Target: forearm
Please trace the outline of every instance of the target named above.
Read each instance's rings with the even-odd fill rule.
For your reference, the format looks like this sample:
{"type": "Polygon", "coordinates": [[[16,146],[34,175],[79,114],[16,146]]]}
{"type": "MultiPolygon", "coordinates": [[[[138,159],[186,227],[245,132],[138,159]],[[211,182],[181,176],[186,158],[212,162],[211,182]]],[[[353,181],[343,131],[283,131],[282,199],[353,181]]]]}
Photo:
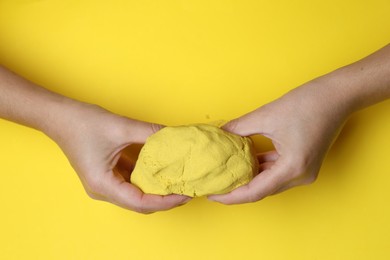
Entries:
{"type": "Polygon", "coordinates": [[[333,141],[337,136],[344,123],[353,112],[386,99],[390,98],[390,45],[357,62],[315,79],[294,89],[283,96],[239,118],[229,122],[222,127],[226,130],[239,135],[246,136],[261,134],[272,140],[275,150],[258,155],[261,171],[248,185],[240,187],[228,194],[210,196],[211,199],[226,204],[235,204],[256,201],[299,185],[309,184],[315,180],[321,167],[322,162],[333,141]]]}
{"type": "Polygon", "coordinates": [[[62,113],[57,113],[66,108],[70,102],[75,102],[70,99],[40,87],[16,75],[5,68],[0,66],[0,118],[2,118],[27,126],[40,130],[46,133],[58,123],[58,116],[62,113]]]}
{"type": "MultiPolygon", "coordinates": [[[[390,98],[390,45],[388,45],[372,54],[354,63],[336,70],[333,72],[319,78],[318,81],[327,82],[323,85],[332,93],[327,96],[331,99],[333,98],[345,104],[350,112],[354,112],[361,109],[390,98]]],[[[332,100],[327,100],[328,104],[332,104],[332,100]]]]}

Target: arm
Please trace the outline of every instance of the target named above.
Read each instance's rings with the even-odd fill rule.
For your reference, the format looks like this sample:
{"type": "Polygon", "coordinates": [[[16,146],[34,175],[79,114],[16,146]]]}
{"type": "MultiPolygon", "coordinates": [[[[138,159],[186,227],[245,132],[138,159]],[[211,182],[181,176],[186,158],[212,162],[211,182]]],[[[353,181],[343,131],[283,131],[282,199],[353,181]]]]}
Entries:
{"type": "Polygon", "coordinates": [[[104,200],[135,211],[146,213],[172,208],[188,201],[188,197],[176,195],[162,196],[144,194],[129,182],[131,164],[122,153],[123,149],[134,143],[144,143],[147,137],[162,127],[162,126],[134,120],[114,114],[97,106],[84,103],[70,99],[40,87],[14,74],[3,67],[0,67],[0,117],[42,131],[55,141],[61,148],[78,174],[81,181],[88,195],[95,199],[104,200]]]}
{"type": "Polygon", "coordinates": [[[227,194],[210,196],[209,199],[227,204],[253,202],[296,186],[311,183],[316,179],[323,160],[333,141],[350,115],[356,111],[390,98],[390,44],[375,53],[357,62],[311,81],[289,92],[280,98],[224,125],[225,130],[244,136],[260,134],[272,139],[275,150],[259,155],[260,172],[250,183],[227,194]]]}

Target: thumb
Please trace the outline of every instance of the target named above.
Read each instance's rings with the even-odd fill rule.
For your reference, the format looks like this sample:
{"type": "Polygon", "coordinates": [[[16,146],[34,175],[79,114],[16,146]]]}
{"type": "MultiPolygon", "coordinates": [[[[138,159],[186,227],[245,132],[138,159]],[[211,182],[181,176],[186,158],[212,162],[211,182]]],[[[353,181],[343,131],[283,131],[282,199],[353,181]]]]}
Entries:
{"type": "Polygon", "coordinates": [[[126,136],[128,140],[129,138],[129,142],[134,143],[145,143],[146,139],[151,135],[162,129],[164,126],[157,124],[131,119],[127,119],[126,126],[126,136]]]}
{"type": "Polygon", "coordinates": [[[256,134],[261,134],[263,133],[262,126],[262,118],[261,114],[259,110],[256,110],[251,112],[240,117],[230,121],[224,125],[222,127],[223,130],[242,136],[248,136],[256,134]]]}
{"type": "Polygon", "coordinates": [[[191,198],[187,196],[173,194],[164,196],[159,195],[147,194],[144,193],[137,187],[114,174],[107,175],[107,180],[102,184],[104,184],[102,188],[103,194],[106,200],[121,207],[136,211],[142,213],[150,213],[158,211],[167,210],[184,204],[191,200],[191,198]]]}
{"type": "Polygon", "coordinates": [[[207,199],[218,202],[225,204],[238,204],[258,201],[278,191],[285,185],[286,181],[286,172],[288,172],[290,166],[282,160],[280,158],[273,166],[267,169],[255,176],[253,180],[247,184],[239,187],[229,193],[223,194],[213,195],[209,195],[207,199]]]}

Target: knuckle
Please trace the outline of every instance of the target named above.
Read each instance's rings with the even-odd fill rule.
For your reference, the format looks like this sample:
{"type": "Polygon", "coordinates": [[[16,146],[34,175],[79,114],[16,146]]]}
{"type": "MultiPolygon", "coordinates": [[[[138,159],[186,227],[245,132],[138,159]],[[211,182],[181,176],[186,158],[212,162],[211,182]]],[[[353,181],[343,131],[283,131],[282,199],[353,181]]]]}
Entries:
{"type": "Polygon", "coordinates": [[[94,193],[98,193],[100,189],[99,184],[95,181],[90,181],[88,182],[89,190],[94,193]]]}
{"type": "Polygon", "coordinates": [[[295,165],[291,168],[290,173],[289,179],[298,181],[300,184],[305,185],[310,184],[316,181],[319,172],[312,169],[308,169],[310,168],[306,162],[304,161],[300,161],[295,165]]]}
{"type": "Polygon", "coordinates": [[[163,127],[163,126],[158,124],[152,123],[151,126],[152,132],[155,133],[162,129],[163,127]]]}
{"type": "Polygon", "coordinates": [[[303,157],[298,157],[300,158],[292,158],[292,159],[289,164],[290,166],[289,172],[290,178],[291,179],[300,179],[306,175],[308,166],[308,160],[303,157]]]}
{"type": "Polygon", "coordinates": [[[153,211],[152,211],[145,206],[143,202],[142,204],[142,199],[140,202],[136,203],[136,206],[135,204],[133,209],[136,213],[137,212],[141,214],[147,215],[153,213],[153,211]]]}
{"type": "Polygon", "coordinates": [[[97,194],[89,190],[86,190],[87,195],[92,199],[95,200],[100,200],[100,196],[97,194]]]}
{"type": "Polygon", "coordinates": [[[87,184],[88,188],[87,189],[87,193],[92,199],[97,198],[101,197],[98,195],[101,194],[103,189],[102,188],[102,184],[100,180],[95,178],[91,178],[87,180],[87,184]]]}
{"type": "Polygon", "coordinates": [[[292,179],[301,180],[300,182],[304,185],[313,183],[317,178],[318,174],[319,168],[315,163],[313,166],[313,162],[309,159],[311,158],[300,157],[296,162],[295,166],[293,167],[292,174],[292,179]]]}
{"type": "Polygon", "coordinates": [[[236,130],[238,123],[239,119],[237,119],[239,118],[235,119],[231,121],[230,121],[223,126],[223,129],[226,131],[230,132],[234,132],[236,130]]]}
{"type": "Polygon", "coordinates": [[[304,179],[303,183],[304,185],[311,184],[315,182],[317,178],[317,175],[315,174],[311,174],[309,175],[304,179]]]}
{"type": "Polygon", "coordinates": [[[252,193],[250,194],[249,194],[248,198],[248,202],[251,203],[257,202],[258,201],[264,198],[265,196],[263,194],[257,193],[252,193]]]}
{"type": "Polygon", "coordinates": [[[149,210],[144,207],[140,206],[139,206],[135,208],[135,211],[141,214],[148,215],[152,213],[153,213],[153,212],[149,210]]]}
{"type": "Polygon", "coordinates": [[[292,174],[293,176],[291,177],[298,178],[302,176],[305,175],[306,171],[307,171],[307,167],[305,161],[303,160],[300,161],[299,160],[293,169],[292,174]]]}

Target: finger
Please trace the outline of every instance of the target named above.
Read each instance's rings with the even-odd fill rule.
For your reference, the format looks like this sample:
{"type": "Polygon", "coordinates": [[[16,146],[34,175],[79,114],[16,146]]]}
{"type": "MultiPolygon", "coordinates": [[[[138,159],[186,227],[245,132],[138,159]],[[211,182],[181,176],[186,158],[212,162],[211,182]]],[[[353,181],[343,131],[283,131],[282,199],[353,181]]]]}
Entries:
{"type": "Polygon", "coordinates": [[[280,187],[284,186],[287,181],[284,177],[287,169],[283,164],[274,163],[271,168],[267,168],[256,176],[254,178],[251,182],[232,191],[230,193],[218,195],[212,195],[208,196],[208,199],[219,202],[225,204],[238,204],[243,203],[254,202],[259,200],[277,191],[280,187]]]}
{"type": "Polygon", "coordinates": [[[240,117],[230,121],[224,125],[222,127],[223,130],[239,135],[244,136],[248,136],[256,134],[261,134],[263,133],[262,128],[262,119],[260,118],[261,114],[256,110],[252,112],[251,112],[240,117]]]}
{"type": "Polygon", "coordinates": [[[277,194],[285,191],[294,187],[311,184],[316,178],[317,177],[313,176],[310,178],[302,176],[302,177],[290,181],[281,187],[272,194],[272,195],[276,195],[277,194]]]}
{"type": "Polygon", "coordinates": [[[134,143],[145,143],[146,139],[151,135],[162,129],[164,126],[162,125],[146,122],[131,119],[127,119],[127,128],[128,130],[126,134],[129,139],[129,142],[134,143]]]}
{"type": "Polygon", "coordinates": [[[267,162],[272,162],[276,161],[279,157],[279,154],[274,150],[275,151],[271,151],[263,153],[258,154],[257,156],[259,164],[261,164],[267,162]]]}
{"type": "Polygon", "coordinates": [[[288,184],[286,185],[285,185],[281,187],[273,193],[269,195],[275,195],[283,192],[296,186],[298,185],[288,184]]]}
{"type": "Polygon", "coordinates": [[[158,211],[167,210],[184,204],[192,198],[186,196],[178,195],[172,195],[162,196],[158,195],[144,194],[140,189],[126,181],[115,178],[105,187],[105,193],[107,200],[117,205],[127,209],[142,213],[150,213],[158,211]]]}
{"type": "Polygon", "coordinates": [[[122,153],[116,165],[113,170],[114,172],[119,174],[122,175],[125,180],[125,181],[130,182],[130,180],[131,172],[133,171],[135,164],[134,160],[124,153],[122,151],[122,153]]]}
{"type": "Polygon", "coordinates": [[[274,162],[265,162],[261,164],[259,164],[259,174],[264,171],[270,169],[274,164],[274,162]]]}
{"type": "Polygon", "coordinates": [[[141,210],[137,212],[145,213],[143,212],[150,213],[160,211],[168,210],[185,204],[191,200],[192,198],[187,196],[174,194],[168,195],[164,195],[166,196],[161,195],[145,194],[143,193],[141,200],[139,200],[139,205],[138,209],[141,210]]]}

